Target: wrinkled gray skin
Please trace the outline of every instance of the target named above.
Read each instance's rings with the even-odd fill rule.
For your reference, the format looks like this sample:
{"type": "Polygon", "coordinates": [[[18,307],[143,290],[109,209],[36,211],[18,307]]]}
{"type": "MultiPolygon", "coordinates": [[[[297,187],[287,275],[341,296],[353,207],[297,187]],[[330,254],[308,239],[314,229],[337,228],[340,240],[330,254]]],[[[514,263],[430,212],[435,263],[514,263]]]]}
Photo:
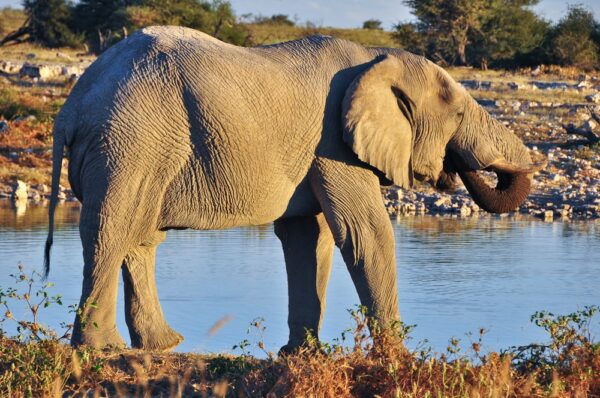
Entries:
{"type": "Polygon", "coordinates": [[[456,171],[491,169],[509,176],[524,175],[528,185],[531,161],[525,147],[514,134],[490,117],[446,72],[425,59],[399,50],[366,48],[350,42],[327,37],[313,37],[266,47],[240,49],[193,30],[177,27],[154,27],[141,30],[108,50],[82,75],[55,122],[53,186],[47,253],[52,242],[53,217],[64,145],[68,148],[70,185],[82,205],[80,229],[85,264],[80,313],[76,318],[72,344],[99,347],[125,344],[115,326],[118,273],[123,270],[127,323],[133,346],[146,349],[171,349],[183,339],[164,320],[155,284],[154,261],[157,246],[165,237],[165,231],[176,228],[217,229],[273,222],[285,254],[289,288],[289,350],[302,343],[307,329],[318,333],[325,305],[325,294],[335,244],[340,249],[362,302],[383,325],[399,318],[393,231],[380,194],[380,182],[390,180],[402,187],[411,187],[413,176],[435,183],[441,175],[447,180],[456,171]],[[454,160],[444,167],[445,154],[451,153],[454,160]]]}

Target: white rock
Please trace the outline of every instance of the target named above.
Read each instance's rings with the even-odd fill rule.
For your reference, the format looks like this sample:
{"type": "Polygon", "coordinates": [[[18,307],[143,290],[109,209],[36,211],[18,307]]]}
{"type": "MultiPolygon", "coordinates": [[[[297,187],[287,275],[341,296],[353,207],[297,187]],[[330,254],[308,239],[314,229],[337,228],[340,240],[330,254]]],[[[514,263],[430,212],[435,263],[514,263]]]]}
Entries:
{"type": "Polygon", "coordinates": [[[585,97],[586,100],[593,103],[600,104],[600,93],[595,93],[585,97]]]}
{"type": "Polygon", "coordinates": [[[44,81],[62,75],[62,65],[37,65],[26,63],[20,68],[19,75],[28,77],[32,79],[36,79],[44,81]]]}
{"type": "Polygon", "coordinates": [[[12,198],[17,201],[26,200],[28,196],[28,185],[25,181],[17,180],[13,187],[12,198]]]}
{"type": "Polygon", "coordinates": [[[472,211],[471,208],[465,205],[463,205],[460,209],[460,215],[464,217],[469,216],[470,216],[472,211]]]}

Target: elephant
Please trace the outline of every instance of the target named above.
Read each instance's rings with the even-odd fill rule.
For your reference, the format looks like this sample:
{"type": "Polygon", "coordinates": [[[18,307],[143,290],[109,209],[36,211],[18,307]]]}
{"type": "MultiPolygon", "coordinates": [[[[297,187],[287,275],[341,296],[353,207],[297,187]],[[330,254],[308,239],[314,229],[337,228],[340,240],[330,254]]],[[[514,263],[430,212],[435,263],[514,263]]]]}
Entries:
{"type": "Polygon", "coordinates": [[[116,327],[116,305],[119,273],[122,269],[127,324],[133,348],[170,350],[184,339],[164,319],[155,283],[155,252],[168,230],[188,228],[202,230],[274,223],[274,232],[281,241],[287,273],[289,304],[289,339],[283,351],[301,347],[309,332],[317,338],[322,320],[334,246],[338,246],[362,304],[384,328],[399,319],[393,227],[381,197],[381,185],[394,184],[408,190],[417,179],[443,189],[453,185],[458,174],[478,206],[496,214],[513,210],[529,195],[533,173],[541,167],[533,162],[524,143],[511,131],[488,114],[445,70],[424,58],[399,49],[366,47],[328,36],[313,36],[279,44],[250,48],[236,47],[189,28],[156,26],[142,29],[103,52],[78,80],[55,121],[49,231],[45,249],[45,272],[49,272],[54,217],[64,149],[68,158],[68,180],[81,205],[79,232],[83,248],[83,286],[71,344],[98,347],[125,345],[116,327]],[[497,187],[489,187],[479,173],[485,169],[498,175],[497,187]]]}

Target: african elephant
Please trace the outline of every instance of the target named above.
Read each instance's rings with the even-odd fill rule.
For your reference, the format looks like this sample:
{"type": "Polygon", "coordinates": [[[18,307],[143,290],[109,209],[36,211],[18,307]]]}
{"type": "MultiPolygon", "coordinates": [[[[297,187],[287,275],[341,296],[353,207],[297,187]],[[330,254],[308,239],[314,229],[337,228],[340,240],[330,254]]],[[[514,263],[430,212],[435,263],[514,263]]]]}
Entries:
{"type": "Polygon", "coordinates": [[[381,182],[410,188],[415,178],[446,186],[457,172],[478,204],[492,213],[515,209],[527,196],[534,167],[525,146],[511,131],[491,117],[444,70],[424,58],[396,49],[368,48],[343,40],[319,36],[268,46],[247,49],[229,45],[197,31],[179,27],[152,27],[140,30],[103,53],[80,78],[58,116],[54,128],[52,193],[44,264],[48,273],[54,215],[64,146],[68,149],[69,183],[82,205],[80,227],[84,261],[84,282],[72,343],[95,346],[124,345],[115,325],[119,270],[123,272],[127,323],[133,347],[168,350],[182,341],[182,336],[170,328],[163,316],[154,280],[155,251],[168,229],[217,229],[273,222],[284,251],[288,278],[290,336],[286,350],[302,344],[308,329],[317,335],[325,305],[325,294],[335,244],[340,249],[361,301],[383,326],[399,318],[393,231],[380,194],[381,182]],[[498,187],[489,188],[475,171],[492,169],[498,176],[498,187]]]}

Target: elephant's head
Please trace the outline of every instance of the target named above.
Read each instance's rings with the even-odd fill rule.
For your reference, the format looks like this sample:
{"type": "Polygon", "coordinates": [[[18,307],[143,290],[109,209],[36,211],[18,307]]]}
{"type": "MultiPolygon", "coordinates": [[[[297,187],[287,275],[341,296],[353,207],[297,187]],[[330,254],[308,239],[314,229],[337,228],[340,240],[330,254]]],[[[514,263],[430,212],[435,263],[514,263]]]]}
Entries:
{"type": "Polygon", "coordinates": [[[403,52],[381,56],[353,81],[346,91],[342,108],[344,132],[343,137],[360,159],[384,173],[386,177],[398,186],[411,187],[413,178],[429,181],[441,188],[452,185],[457,172],[478,206],[490,212],[501,213],[513,210],[523,202],[530,190],[532,173],[541,167],[533,164],[526,148],[519,138],[503,125],[493,118],[457,83],[441,68],[423,58],[403,52]],[[477,173],[478,169],[496,172],[498,183],[495,188],[489,187],[477,173]]]}

